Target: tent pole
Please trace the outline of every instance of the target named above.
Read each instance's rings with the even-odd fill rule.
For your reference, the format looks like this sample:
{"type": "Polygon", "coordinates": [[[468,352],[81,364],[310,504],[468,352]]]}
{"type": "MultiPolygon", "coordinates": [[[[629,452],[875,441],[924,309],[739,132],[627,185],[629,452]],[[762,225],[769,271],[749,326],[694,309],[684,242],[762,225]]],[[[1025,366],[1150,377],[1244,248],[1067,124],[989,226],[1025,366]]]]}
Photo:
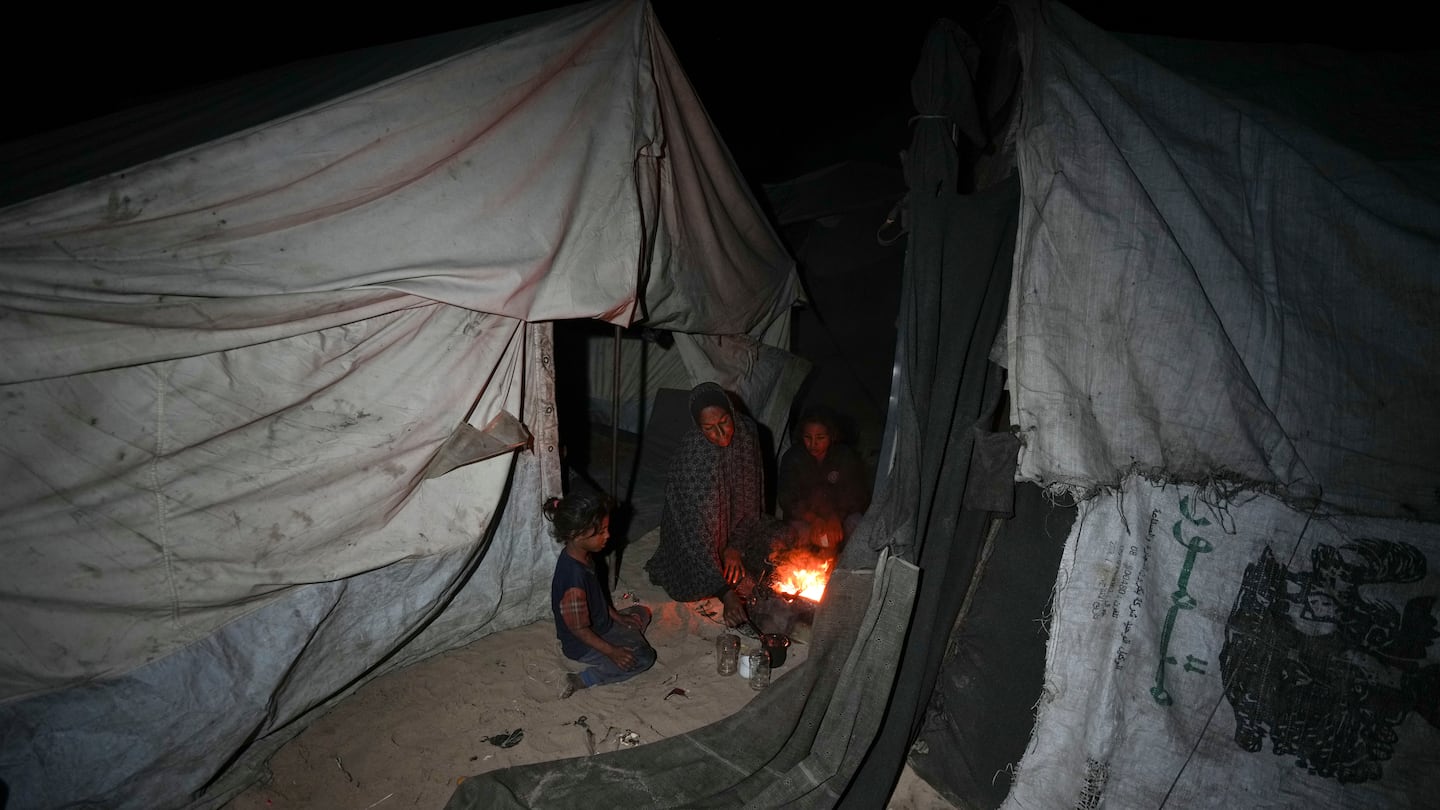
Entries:
{"type": "Polygon", "coordinates": [[[620,497],[618,485],[618,451],[619,397],[621,374],[621,341],[622,329],[617,323],[614,327],[613,369],[612,388],[612,417],[611,458],[609,482],[610,486],[610,495],[618,501],[620,497]]]}

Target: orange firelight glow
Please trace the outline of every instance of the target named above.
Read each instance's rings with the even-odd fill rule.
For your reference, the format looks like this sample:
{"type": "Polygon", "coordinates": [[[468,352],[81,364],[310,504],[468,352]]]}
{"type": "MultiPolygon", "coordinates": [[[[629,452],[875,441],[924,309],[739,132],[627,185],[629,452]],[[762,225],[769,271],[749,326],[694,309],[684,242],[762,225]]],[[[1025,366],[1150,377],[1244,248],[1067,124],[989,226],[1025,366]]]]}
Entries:
{"type": "Polygon", "coordinates": [[[832,561],[826,560],[811,559],[806,555],[792,555],[789,559],[779,562],[772,579],[773,590],[792,596],[797,595],[815,602],[821,601],[831,571],[832,561]]]}

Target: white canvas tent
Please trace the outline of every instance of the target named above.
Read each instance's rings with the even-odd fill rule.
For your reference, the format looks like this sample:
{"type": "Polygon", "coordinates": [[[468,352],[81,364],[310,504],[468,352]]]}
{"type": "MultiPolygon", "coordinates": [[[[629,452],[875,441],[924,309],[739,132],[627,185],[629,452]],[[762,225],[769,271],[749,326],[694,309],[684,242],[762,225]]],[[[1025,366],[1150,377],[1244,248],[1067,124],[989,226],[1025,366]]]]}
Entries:
{"type": "Polygon", "coordinates": [[[1440,615],[1440,448],[1431,425],[1440,388],[1433,349],[1440,334],[1440,137],[1432,90],[1440,70],[1433,54],[1347,54],[1324,48],[1283,48],[1122,36],[1101,31],[1058,3],[1015,3],[1024,80],[1013,143],[1022,195],[1005,345],[1012,419],[1022,442],[1018,477],[1081,499],[1055,581],[1044,686],[1036,706],[1036,729],[1003,807],[1429,807],[1440,784],[1434,760],[1440,736],[1440,615]]]}
{"type": "Polygon", "coordinates": [[[1142,39],[1134,44],[1096,30],[1061,6],[1052,6],[1029,30],[1025,115],[1016,158],[1027,187],[1015,267],[1024,273],[1011,300],[1010,366],[1027,384],[1016,388],[1016,422],[1033,436],[1021,458],[1021,476],[1093,490],[1135,472],[1198,481],[1220,476],[1350,512],[1431,520],[1440,519],[1440,468],[1417,450],[1416,435],[1440,393],[1430,354],[1435,336],[1431,294],[1437,290],[1436,148],[1420,134],[1436,130],[1421,104],[1397,95],[1393,84],[1427,65],[1422,59],[1349,57],[1334,51],[1261,48],[1142,39]],[[1387,114],[1408,105],[1415,115],[1397,129],[1387,114]],[[1363,100],[1336,116],[1329,106],[1346,96],[1363,100]]]}
{"type": "Polygon", "coordinates": [[[713,349],[728,334],[748,345],[784,345],[798,286],[791,261],[749,195],[645,2],[598,2],[303,66],[77,131],[74,149],[9,150],[14,174],[0,218],[0,471],[0,607],[0,769],[13,807],[216,805],[247,781],[256,763],[301,727],[306,718],[374,674],[544,615],[554,554],[534,505],[560,488],[551,321],[581,317],[674,330],[687,347],[692,375],[744,386],[743,370],[713,349]],[[200,131],[205,140],[171,148],[200,131]]]}

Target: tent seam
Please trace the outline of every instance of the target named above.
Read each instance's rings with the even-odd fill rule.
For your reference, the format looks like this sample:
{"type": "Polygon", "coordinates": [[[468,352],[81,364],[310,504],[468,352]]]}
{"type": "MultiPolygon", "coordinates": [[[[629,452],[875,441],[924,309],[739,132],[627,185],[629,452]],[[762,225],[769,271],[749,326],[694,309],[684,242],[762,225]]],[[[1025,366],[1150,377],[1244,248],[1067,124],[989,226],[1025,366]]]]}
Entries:
{"type": "Polygon", "coordinates": [[[168,541],[166,522],[167,514],[160,484],[159,471],[160,459],[164,455],[165,383],[164,378],[157,373],[156,404],[156,425],[155,450],[150,469],[151,487],[155,497],[159,545],[165,565],[167,585],[169,585],[172,621],[179,621],[179,602],[172,556],[168,541]]]}

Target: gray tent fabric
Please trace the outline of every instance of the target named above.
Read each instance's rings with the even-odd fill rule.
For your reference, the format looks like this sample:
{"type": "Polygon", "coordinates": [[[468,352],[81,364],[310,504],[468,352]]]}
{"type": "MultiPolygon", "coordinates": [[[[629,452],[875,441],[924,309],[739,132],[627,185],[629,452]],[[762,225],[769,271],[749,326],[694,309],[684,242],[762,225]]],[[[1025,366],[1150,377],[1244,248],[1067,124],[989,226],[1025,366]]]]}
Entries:
{"type": "Polygon", "coordinates": [[[1020,760],[1030,741],[1035,706],[1043,694],[1050,606],[1054,582],[1040,573],[1057,570],[1076,511],[1074,503],[1055,503],[1035,484],[1015,486],[1013,517],[995,521],[986,535],[986,544],[946,650],[944,663],[921,731],[908,761],[918,774],[959,807],[990,808],[999,807],[1010,791],[1014,764],[1020,760]]]}
{"type": "Polygon", "coordinates": [[[910,628],[884,725],[839,807],[882,807],[890,794],[924,718],[951,629],[973,575],[989,514],[964,508],[963,497],[970,479],[976,428],[989,429],[984,417],[993,411],[1002,391],[1003,375],[987,358],[1005,314],[1014,244],[1019,187],[1014,178],[983,191],[962,195],[949,116],[974,114],[969,68],[961,56],[970,40],[957,26],[945,20],[931,28],[912,87],[919,117],[906,168],[911,226],[896,364],[904,370],[895,381],[889,425],[894,434],[890,457],[882,453],[881,464],[893,465],[852,543],[856,546],[891,541],[901,555],[916,562],[924,573],[915,611],[926,623],[910,628]]]}
{"type": "Polygon", "coordinates": [[[561,8],[379,47],[363,49],[297,62],[236,78],[210,83],[193,91],[150,102],[39,136],[0,144],[0,207],[22,202],[118,172],[310,108],[436,62],[498,42],[572,14],[573,8],[561,8]]]}
{"type": "Polygon", "coordinates": [[[1440,333],[1440,216],[1433,181],[1440,140],[1432,82],[1391,108],[1395,86],[1357,94],[1356,80],[1381,81],[1380,64],[1435,76],[1435,55],[1350,60],[1332,51],[1122,39],[1097,29],[1057,3],[1017,3],[1026,75],[1016,152],[1024,190],[1007,336],[1014,418],[1023,431],[1019,475],[1081,499],[1055,580],[1046,673],[1034,731],[1003,807],[1431,806],[1437,787],[1434,751],[1440,738],[1439,466],[1431,415],[1438,390],[1433,355],[1440,333]]]}
{"type": "Polygon", "coordinates": [[[1220,494],[1192,485],[1156,484],[1135,476],[1121,490],[1084,500],[1065,546],[1055,590],[1045,677],[1032,739],[1017,769],[1005,810],[1066,806],[1189,807],[1423,808],[1433,806],[1440,779],[1435,763],[1440,741],[1440,653],[1435,606],[1440,597],[1440,524],[1389,519],[1316,515],[1262,493],[1220,494]]]}
{"type": "MultiPolygon", "coordinates": [[[[1440,390],[1440,377],[1433,373],[1440,280],[1440,204],[1420,167],[1438,165],[1433,146],[1440,135],[1430,85],[1393,112],[1404,124],[1376,116],[1373,141],[1396,131],[1404,146],[1389,152],[1348,133],[1342,142],[1310,127],[1323,119],[1296,119],[1256,102],[1267,97],[1343,98],[1308,71],[1309,84],[1290,85],[1286,62],[1274,48],[1252,56],[1252,87],[1231,91],[1188,79],[1054,3],[1044,3],[1023,28],[1026,80],[1017,159],[1025,187],[1010,318],[1009,366],[1017,378],[1012,418],[1023,430],[1022,477],[1093,493],[1133,472],[1182,481],[1228,480],[1348,512],[1428,520],[1440,519],[1440,444],[1429,424],[1440,390]],[[1429,153],[1416,155],[1417,132],[1428,132],[1429,153]],[[1396,163],[1381,163],[1345,142],[1359,144],[1396,163]]],[[[1222,74],[1196,69],[1195,44],[1176,49],[1187,72],[1222,74]]],[[[1146,51],[1163,60],[1165,46],[1147,39],[1146,51]]]]}
{"type": "Polygon", "coordinates": [[[303,66],[293,87],[268,74],[255,85],[230,84],[205,122],[186,119],[195,106],[154,107],[130,117],[117,153],[60,165],[63,148],[6,151],[11,160],[56,159],[56,173],[37,172],[0,213],[0,458],[0,603],[0,766],[14,807],[164,807],[219,805],[247,782],[266,754],[366,679],[489,633],[544,617],[555,551],[536,505],[562,489],[551,319],[590,318],[626,326],[645,316],[656,326],[765,345],[784,341],[799,286],[792,261],[741,179],[645,2],[615,0],[303,66]],[[524,424],[532,446],[426,477],[431,461],[462,424],[480,431],[497,419],[524,424]],[[365,84],[331,81],[331,71],[364,65],[365,84]],[[243,107],[236,130],[222,128],[227,114],[243,107]]]}
{"type": "Polygon", "coordinates": [[[0,249],[8,307],[16,313],[0,323],[0,382],[39,379],[251,346],[436,302],[529,322],[589,316],[624,324],[644,317],[652,327],[714,335],[752,334],[776,342],[800,289],[791,262],[711,127],[647,6],[636,2],[587,4],[569,15],[273,121],[84,184],[7,207],[0,219],[0,249]]]}

